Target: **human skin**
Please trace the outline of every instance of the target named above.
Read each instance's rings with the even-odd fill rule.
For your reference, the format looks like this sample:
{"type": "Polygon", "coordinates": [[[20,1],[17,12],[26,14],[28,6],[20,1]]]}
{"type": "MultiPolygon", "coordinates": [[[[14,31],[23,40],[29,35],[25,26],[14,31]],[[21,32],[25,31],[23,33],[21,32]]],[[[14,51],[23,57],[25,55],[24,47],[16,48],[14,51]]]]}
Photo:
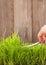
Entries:
{"type": "Polygon", "coordinates": [[[46,25],[42,26],[44,27],[41,27],[40,31],[38,33],[38,38],[39,42],[46,42],[46,25]]]}

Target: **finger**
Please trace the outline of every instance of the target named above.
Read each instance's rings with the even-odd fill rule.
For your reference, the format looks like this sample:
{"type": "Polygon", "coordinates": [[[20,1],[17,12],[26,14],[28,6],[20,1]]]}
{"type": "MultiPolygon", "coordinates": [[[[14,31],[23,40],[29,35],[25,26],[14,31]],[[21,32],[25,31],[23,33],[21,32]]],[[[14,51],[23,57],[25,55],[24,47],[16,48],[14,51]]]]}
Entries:
{"type": "Polygon", "coordinates": [[[38,38],[39,42],[43,42],[43,39],[40,35],[38,38]]]}
{"type": "Polygon", "coordinates": [[[43,35],[43,40],[46,41],[46,34],[43,35]]]}
{"type": "Polygon", "coordinates": [[[43,37],[42,39],[43,33],[40,31],[38,34],[38,39],[41,43],[43,41],[43,37]]]}

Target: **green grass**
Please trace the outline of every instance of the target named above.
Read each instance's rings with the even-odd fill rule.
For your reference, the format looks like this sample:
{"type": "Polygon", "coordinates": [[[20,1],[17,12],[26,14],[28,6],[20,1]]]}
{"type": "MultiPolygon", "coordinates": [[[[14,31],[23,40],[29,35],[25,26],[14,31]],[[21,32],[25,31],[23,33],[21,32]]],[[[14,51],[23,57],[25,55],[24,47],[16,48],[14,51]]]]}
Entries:
{"type": "Polygon", "coordinates": [[[26,44],[21,43],[19,36],[13,34],[13,35],[8,38],[1,40],[0,45],[0,65],[46,65],[46,46],[42,44],[28,48],[24,48],[25,45],[28,45],[26,44]]]}

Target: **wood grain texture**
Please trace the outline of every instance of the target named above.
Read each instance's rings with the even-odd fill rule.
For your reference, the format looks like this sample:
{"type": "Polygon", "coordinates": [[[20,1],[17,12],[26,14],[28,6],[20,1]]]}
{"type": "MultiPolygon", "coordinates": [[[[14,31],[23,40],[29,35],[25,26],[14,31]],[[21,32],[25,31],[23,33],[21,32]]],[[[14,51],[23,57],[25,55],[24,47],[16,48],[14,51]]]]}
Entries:
{"type": "Polygon", "coordinates": [[[41,27],[46,24],[46,0],[33,0],[33,27],[32,25],[33,29],[32,28],[33,32],[32,35],[33,33],[33,40],[35,43],[38,39],[37,40],[37,35],[41,27]]]}
{"type": "Polygon", "coordinates": [[[31,0],[14,0],[14,33],[15,31],[18,35],[19,33],[20,38],[21,36],[21,41],[26,42],[30,41],[29,42],[32,40],[32,25],[31,12],[31,0]]]}
{"type": "Polygon", "coordinates": [[[0,38],[4,37],[8,37],[10,35],[14,32],[18,34],[20,36],[21,40],[21,41],[25,42],[29,42],[33,41],[34,42],[38,41],[37,36],[38,33],[41,27],[46,24],[46,0],[0,0],[0,38]]]}
{"type": "Polygon", "coordinates": [[[9,36],[10,35],[13,33],[13,23],[14,25],[13,21],[14,22],[13,14],[14,16],[13,12],[14,14],[13,4],[13,0],[0,0],[0,38],[9,36]]]}

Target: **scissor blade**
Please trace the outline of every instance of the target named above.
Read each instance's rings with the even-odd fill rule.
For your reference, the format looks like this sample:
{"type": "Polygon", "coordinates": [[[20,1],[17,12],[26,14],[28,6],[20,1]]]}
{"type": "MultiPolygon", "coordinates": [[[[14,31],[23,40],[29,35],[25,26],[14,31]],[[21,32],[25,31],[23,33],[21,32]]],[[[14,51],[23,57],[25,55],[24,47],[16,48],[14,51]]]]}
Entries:
{"type": "Polygon", "coordinates": [[[37,42],[31,45],[23,46],[26,48],[27,48],[38,45],[39,44],[41,43],[39,42],[37,42]]]}

